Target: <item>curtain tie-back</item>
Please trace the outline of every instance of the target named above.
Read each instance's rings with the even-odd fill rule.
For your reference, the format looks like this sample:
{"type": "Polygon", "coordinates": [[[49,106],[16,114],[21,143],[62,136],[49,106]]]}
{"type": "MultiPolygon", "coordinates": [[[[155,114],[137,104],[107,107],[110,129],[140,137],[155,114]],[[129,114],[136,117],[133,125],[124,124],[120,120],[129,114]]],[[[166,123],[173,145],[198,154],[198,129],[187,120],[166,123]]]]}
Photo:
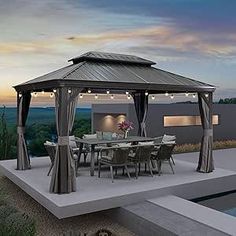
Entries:
{"type": "Polygon", "coordinates": [[[145,122],[141,122],[141,127],[142,129],[146,128],[146,123],[145,122]]]}
{"type": "Polygon", "coordinates": [[[17,133],[19,134],[23,134],[25,131],[25,127],[21,126],[18,126],[17,129],[17,133]]]}
{"type": "Polygon", "coordinates": [[[213,136],[213,129],[204,129],[204,136],[213,136]]]}
{"type": "Polygon", "coordinates": [[[69,136],[58,136],[58,145],[62,146],[63,145],[69,145],[69,136]]]}

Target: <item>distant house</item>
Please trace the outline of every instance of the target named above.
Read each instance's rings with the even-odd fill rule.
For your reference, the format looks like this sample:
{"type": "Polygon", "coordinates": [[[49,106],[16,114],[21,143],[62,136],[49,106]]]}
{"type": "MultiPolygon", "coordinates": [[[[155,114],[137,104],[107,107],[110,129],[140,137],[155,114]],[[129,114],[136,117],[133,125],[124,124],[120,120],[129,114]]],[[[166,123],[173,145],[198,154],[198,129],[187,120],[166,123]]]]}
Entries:
{"type": "MultiPolygon", "coordinates": [[[[148,136],[159,136],[165,134],[175,134],[177,137],[178,143],[198,143],[201,138],[202,130],[199,113],[198,104],[150,104],[149,106],[147,122],[147,132],[148,136]]],[[[92,131],[95,132],[98,130],[117,132],[117,123],[125,119],[129,120],[134,122],[136,128],[129,133],[133,134],[137,134],[137,123],[135,111],[133,104],[94,104],[92,107],[92,131]]],[[[225,140],[236,139],[236,124],[235,120],[236,116],[236,104],[214,104],[213,107],[214,140],[225,140]]]]}

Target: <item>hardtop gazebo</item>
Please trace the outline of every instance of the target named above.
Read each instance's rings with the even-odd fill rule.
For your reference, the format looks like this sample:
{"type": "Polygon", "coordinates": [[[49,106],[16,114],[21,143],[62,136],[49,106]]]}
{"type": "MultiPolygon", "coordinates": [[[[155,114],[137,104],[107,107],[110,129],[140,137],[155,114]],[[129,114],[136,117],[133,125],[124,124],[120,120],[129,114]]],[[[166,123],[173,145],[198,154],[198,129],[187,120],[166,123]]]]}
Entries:
{"type": "Polygon", "coordinates": [[[135,56],[111,53],[95,52],[89,52],[71,59],[72,64],[14,87],[17,92],[17,169],[20,170],[25,170],[30,168],[30,161],[24,136],[25,127],[31,99],[31,93],[43,91],[54,93],[55,97],[56,124],[58,137],[57,150],[50,185],[50,192],[55,193],[68,193],[76,191],[76,182],[75,167],[72,158],[72,153],[69,144],[69,136],[73,126],[77,104],[79,94],[91,90],[94,94],[105,93],[108,90],[120,94],[129,91],[133,98],[139,126],[138,136],[146,136],[146,121],[148,106],[148,94],[175,93],[197,93],[198,97],[199,107],[203,130],[203,134],[201,142],[201,146],[197,171],[206,173],[214,171],[212,152],[213,136],[212,113],[213,92],[215,91],[215,87],[211,85],[152,67],[157,63],[135,56]]]}

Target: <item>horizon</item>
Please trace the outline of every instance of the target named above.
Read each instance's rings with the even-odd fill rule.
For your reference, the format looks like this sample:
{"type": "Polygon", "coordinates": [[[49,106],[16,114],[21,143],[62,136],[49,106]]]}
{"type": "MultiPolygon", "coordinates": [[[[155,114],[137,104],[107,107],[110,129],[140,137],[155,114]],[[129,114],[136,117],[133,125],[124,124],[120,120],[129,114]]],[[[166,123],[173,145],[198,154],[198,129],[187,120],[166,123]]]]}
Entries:
{"type": "MultiPolygon", "coordinates": [[[[230,0],[226,2],[221,0],[210,0],[206,2],[202,0],[195,1],[175,0],[160,0],[156,1],[146,0],[127,0],[125,7],[115,1],[103,1],[95,2],[91,0],[70,1],[60,0],[47,0],[35,3],[29,0],[23,1],[0,1],[0,29],[2,33],[0,41],[0,67],[1,71],[0,76],[2,83],[0,87],[0,103],[13,107],[16,103],[16,95],[12,86],[16,85],[64,66],[68,65],[67,60],[88,51],[101,51],[136,55],[157,62],[157,67],[175,73],[211,84],[217,87],[214,97],[215,102],[222,98],[235,97],[236,91],[236,82],[234,76],[236,72],[236,18],[234,12],[236,1],[230,0]]],[[[32,106],[51,106],[54,101],[47,95],[32,99],[32,106]]],[[[92,103],[96,103],[91,97],[79,101],[86,106],[92,103]]],[[[167,103],[171,101],[161,96],[156,102],[167,103]]],[[[184,101],[190,98],[177,97],[175,102],[184,101]]],[[[103,99],[97,103],[109,103],[112,101],[103,99]]],[[[117,97],[115,103],[125,101],[117,97]]]]}

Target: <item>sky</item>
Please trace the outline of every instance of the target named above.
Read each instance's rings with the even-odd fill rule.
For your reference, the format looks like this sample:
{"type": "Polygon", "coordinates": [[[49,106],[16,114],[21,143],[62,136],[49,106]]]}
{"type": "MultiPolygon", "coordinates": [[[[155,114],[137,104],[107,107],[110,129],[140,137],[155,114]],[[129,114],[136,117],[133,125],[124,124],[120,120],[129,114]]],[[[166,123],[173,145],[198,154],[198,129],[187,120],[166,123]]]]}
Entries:
{"type": "MultiPolygon", "coordinates": [[[[13,86],[64,66],[68,65],[67,60],[88,51],[97,51],[114,52],[137,55],[157,62],[157,67],[166,70],[212,84],[216,86],[215,100],[226,97],[235,97],[236,91],[236,13],[236,0],[125,0],[121,1],[113,0],[43,0],[39,1],[25,0],[0,0],[0,105],[14,106],[16,98],[13,86]]],[[[50,105],[52,101],[47,94],[33,99],[33,105],[50,105]]],[[[80,104],[93,102],[91,98],[82,100],[80,104]]]]}

